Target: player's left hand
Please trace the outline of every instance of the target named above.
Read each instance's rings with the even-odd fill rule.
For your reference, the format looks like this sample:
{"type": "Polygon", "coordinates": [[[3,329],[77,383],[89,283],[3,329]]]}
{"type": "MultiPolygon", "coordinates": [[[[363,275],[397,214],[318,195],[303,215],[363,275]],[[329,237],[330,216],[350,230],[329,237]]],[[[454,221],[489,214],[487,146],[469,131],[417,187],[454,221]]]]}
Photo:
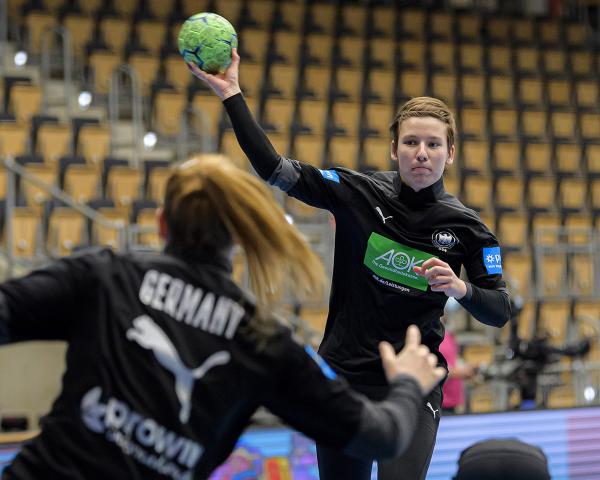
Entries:
{"type": "Polygon", "coordinates": [[[452,297],[459,299],[465,296],[467,292],[467,288],[465,282],[456,276],[449,264],[437,258],[430,258],[421,265],[414,267],[414,272],[426,278],[432,291],[445,293],[447,297],[452,297]]]}

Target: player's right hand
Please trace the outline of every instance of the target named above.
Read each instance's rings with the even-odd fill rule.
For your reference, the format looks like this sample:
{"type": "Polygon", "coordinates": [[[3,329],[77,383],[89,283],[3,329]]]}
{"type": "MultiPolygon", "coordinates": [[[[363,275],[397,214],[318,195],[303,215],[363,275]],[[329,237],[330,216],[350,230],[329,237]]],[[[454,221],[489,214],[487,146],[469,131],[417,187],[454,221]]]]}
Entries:
{"type": "Polygon", "coordinates": [[[392,345],[387,342],[381,342],[379,346],[383,367],[387,380],[391,381],[401,374],[412,376],[420,386],[423,395],[427,394],[446,376],[447,372],[443,367],[436,367],[438,360],[436,355],[432,354],[427,346],[421,344],[421,338],[419,328],[415,325],[410,325],[407,330],[404,347],[397,355],[392,345]]]}
{"type": "Polygon", "coordinates": [[[232,51],[232,62],[224,73],[214,74],[210,74],[203,71],[196,65],[189,61],[187,65],[191,72],[198,78],[206,83],[217,95],[222,101],[242,91],[239,86],[239,68],[240,58],[235,47],[232,51]]]}

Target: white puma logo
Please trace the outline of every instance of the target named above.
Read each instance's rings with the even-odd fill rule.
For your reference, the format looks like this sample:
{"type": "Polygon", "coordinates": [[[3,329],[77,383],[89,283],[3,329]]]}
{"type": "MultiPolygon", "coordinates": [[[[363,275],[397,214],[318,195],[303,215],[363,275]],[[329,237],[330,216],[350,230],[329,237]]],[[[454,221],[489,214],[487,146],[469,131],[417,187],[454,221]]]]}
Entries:
{"type": "Polygon", "coordinates": [[[381,217],[384,224],[385,224],[386,220],[389,219],[393,218],[393,216],[389,216],[385,217],[380,207],[378,206],[374,208],[379,214],[381,217]]]}
{"type": "Polygon", "coordinates": [[[427,402],[426,406],[427,405],[429,407],[433,414],[433,417],[435,420],[436,416],[436,412],[439,412],[439,409],[435,409],[434,411],[433,407],[430,402],[427,402]]]}
{"type": "Polygon", "coordinates": [[[134,328],[130,328],[126,333],[127,338],[138,343],[141,347],[152,350],[158,362],[175,376],[175,391],[181,406],[179,418],[182,423],[186,423],[189,419],[191,407],[191,397],[194,381],[203,377],[211,368],[228,363],[231,355],[226,351],[219,351],[209,356],[199,368],[191,369],[184,365],[176,349],[164,331],[148,316],[142,315],[133,320],[134,328]]]}

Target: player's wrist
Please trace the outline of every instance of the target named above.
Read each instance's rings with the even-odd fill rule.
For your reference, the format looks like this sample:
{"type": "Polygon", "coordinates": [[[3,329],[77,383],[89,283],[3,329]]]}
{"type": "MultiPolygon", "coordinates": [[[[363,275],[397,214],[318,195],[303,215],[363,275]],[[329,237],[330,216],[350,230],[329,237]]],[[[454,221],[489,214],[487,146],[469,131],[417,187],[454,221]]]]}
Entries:
{"type": "Polygon", "coordinates": [[[223,89],[221,97],[222,100],[225,100],[231,97],[240,93],[241,93],[241,88],[237,85],[235,86],[234,86],[223,89]]]}
{"type": "Polygon", "coordinates": [[[453,297],[457,300],[459,300],[465,297],[468,291],[466,284],[463,280],[459,279],[458,282],[458,294],[453,297]]]}

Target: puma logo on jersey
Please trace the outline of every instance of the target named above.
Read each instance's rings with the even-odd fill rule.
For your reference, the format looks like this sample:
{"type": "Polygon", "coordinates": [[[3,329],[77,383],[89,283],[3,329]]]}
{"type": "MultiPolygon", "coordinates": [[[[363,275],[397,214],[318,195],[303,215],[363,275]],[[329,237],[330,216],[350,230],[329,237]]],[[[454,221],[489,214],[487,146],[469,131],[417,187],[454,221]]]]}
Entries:
{"type": "Polygon", "coordinates": [[[219,351],[208,357],[201,366],[191,369],[184,365],[175,347],[166,334],[148,315],[142,315],[133,320],[134,328],[130,328],[125,334],[128,339],[137,343],[143,348],[151,350],[160,364],[175,376],[175,391],[181,406],[179,418],[182,423],[186,423],[189,419],[191,407],[191,399],[194,382],[202,378],[211,368],[228,363],[231,355],[226,351],[219,351]]]}
{"type": "Polygon", "coordinates": [[[394,217],[392,216],[384,216],[384,215],[380,207],[378,206],[374,208],[379,214],[381,217],[384,224],[385,224],[387,219],[390,219],[394,217]]]}
{"type": "Polygon", "coordinates": [[[434,409],[431,403],[429,402],[427,402],[426,406],[432,411],[434,420],[436,417],[436,412],[439,412],[439,409],[434,409]]]}

